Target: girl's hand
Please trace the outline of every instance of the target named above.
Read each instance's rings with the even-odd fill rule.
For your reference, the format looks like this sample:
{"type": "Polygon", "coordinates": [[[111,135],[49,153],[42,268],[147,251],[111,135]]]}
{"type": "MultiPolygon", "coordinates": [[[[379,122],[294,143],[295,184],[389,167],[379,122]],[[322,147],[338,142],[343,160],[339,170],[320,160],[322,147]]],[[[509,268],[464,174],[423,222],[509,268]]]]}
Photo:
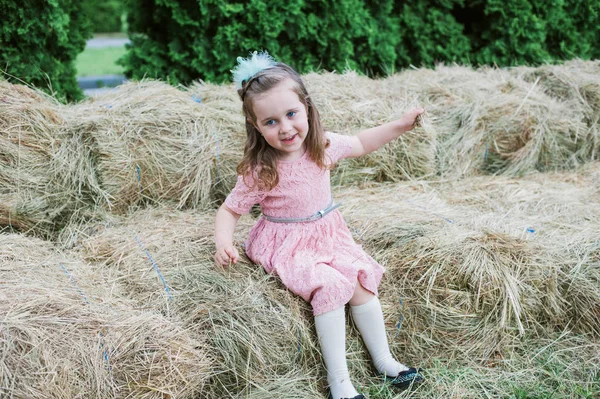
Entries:
{"type": "Polygon", "coordinates": [[[217,249],[214,257],[216,262],[220,265],[225,267],[230,265],[231,263],[236,264],[239,259],[239,254],[237,250],[234,246],[227,246],[222,248],[217,249]]]}
{"type": "Polygon", "coordinates": [[[416,108],[407,112],[400,118],[400,122],[405,132],[412,130],[416,125],[420,115],[424,113],[424,108],[416,108]]]}

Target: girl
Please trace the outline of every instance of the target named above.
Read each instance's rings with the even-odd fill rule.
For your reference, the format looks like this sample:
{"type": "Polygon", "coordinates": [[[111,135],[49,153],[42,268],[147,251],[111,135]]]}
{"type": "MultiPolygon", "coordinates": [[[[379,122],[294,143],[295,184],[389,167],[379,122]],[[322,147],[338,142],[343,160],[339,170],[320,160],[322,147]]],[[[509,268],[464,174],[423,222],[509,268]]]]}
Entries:
{"type": "Polygon", "coordinates": [[[377,296],[377,291],[384,269],[355,243],[331,196],[330,183],[330,170],[339,159],[362,156],[376,150],[413,128],[416,119],[424,109],[413,109],[398,120],[363,131],[355,136],[346,136],[325,132],[321,125],[319,114],[298,73],[286,64],[276,62],[267,54],[254,52],[249,59],[238,58],[238,65],[232,70],[246,119],[247,138],[243,158],[237,169],[237,184],[218,211],[215,222],[216,262],[223,266],[239,261],[239,254],[233,243],[233,233],[240,216],[249,212],[253,204],[260,204],[263,214],[251,231],[245,247],[248,257],[267,271],[278,276],[286,287],[312,304],[317,334],[327,370],[327,378],[332,399],[360,399],[365,397],[357,392],[349,378],[345,350],[345,304],[349,303],[353,319],[366,345],[378,372],[384,374],[393,385],[402,388],[423,380],[419,370],[407,367],[393,359],[389,349],[382,311],[377,296]]]}

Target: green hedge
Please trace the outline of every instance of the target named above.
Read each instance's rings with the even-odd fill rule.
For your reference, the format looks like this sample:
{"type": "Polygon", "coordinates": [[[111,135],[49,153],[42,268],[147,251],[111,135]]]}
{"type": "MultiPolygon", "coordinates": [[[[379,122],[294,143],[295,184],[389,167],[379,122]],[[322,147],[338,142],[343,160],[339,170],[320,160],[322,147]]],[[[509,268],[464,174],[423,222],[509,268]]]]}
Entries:
{"type": "Polygon", "coordinates": [[[131,46],[130,51],[121,61],[128,76],[133,78],[150,77],[166,79],[173,83],[187,83],[197,78],[215,82],[227,81],[236,57],[257,49],[265,49],[278,58],[289,62],[302,72],[318,69],[341,71],[350,68],[372,75],[378,75],[409,66],[431,66],[439,62],[454,62],[470,64],[493,64],[501,66],[544,63],[578,57],[587,59],[600,57],[600,23],[597,0],[434,0],[407,1],[341,0],[335,2],[320,0],[259,0],[239,1],[203,0],[127,0],[131,46]]]}
{"type": "Polygon", "coordinates": [[[341,0],[334,2],[325,1],[279,0],[260,1],[128,0],[129,29],[132,46],[123,63],[128,76],[135,78],[146,76],[167,79],[174,83],[185,83],[198,78],[219,82],[227,80],[236,57],[247,54],[252,49],[267,49],[275,56],[293,63],[300,71],[307,71],[321,66],[331,70],[343,70],[347,68],[368,71],[379,71],[382,66],[393,67],[396,61],[394,50],[399,38],[393,17],[387,16],[394,6],[392,1],[341,0]],[[390,37],[390,32],[397,33],[390,37]]]}
{"type": "Polygon", "coordinates": [[[17,0],[0,0],[0,14],[2,18],[0,25],[0,69],[5,72],[4,77],[11,81],[23,81],[54,94],[61,100],[75,100],[83,97],[77,83],[74,62],[77,56],[85,47],[86,41],[91,35],[90,24],[82,10],[82,2],[78,0],[38,0],[25,2],[17,0]]]}
{"type": "Polygon", "coordinates": [[[85,14],[89,17],[92,27],[93,32],[98,33],[104,33],[121,32],[125,30],[122,23],[122,18],[124,14],[125,8],[122,0],[104,0],[100,1],[96,0],[83,0],[83,9],[85,14]]]}

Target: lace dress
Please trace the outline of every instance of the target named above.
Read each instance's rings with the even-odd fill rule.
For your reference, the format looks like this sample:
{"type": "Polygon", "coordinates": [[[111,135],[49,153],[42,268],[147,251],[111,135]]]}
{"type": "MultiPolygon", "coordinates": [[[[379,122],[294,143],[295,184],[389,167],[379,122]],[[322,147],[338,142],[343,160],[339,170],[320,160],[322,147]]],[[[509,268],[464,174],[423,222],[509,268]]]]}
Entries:
{"type": "MultiPolygon", "coordinates": [[[[366,289],[377,295],[377,288],[385,269],[368,255],[354,240],[340,212],[336,209],[315,221],[296,223],[280,223],[268,221],[261,216],[250,232],[245,245],[246,253],[252,261],[263,266],[267,272],[277,275],[289,290],[311,303],[315,316],[344,306],[353,295],[357,280],[366,289]]],[[[301,158],[293,161],[280,160],[278,164],[279,184],[270,191],[262,191],[256,188],[249,188],[239,176],[235,187],[225,201],[226,206],[238,214],[247,214],[254,204],[260,204],[264,214],[276,218],[306,218],[327,207],[331,200],[330,171],[319,168],[306,153],[301,158]]],[[[351,150],[350,137],[327,132],[330,144],[326,151],[327,157],[335,162],[348,156],[351,150]]],[[[247,177],[248,183],[253,182],[247,177]]]]}

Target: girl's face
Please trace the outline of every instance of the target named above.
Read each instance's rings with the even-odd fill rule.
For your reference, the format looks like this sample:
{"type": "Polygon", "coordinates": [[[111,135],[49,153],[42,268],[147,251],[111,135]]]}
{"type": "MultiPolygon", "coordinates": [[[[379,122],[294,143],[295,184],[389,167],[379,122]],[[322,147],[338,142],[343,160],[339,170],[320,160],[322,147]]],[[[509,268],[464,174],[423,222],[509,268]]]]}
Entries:
{"type": "Polygon", "coordinates": [[[255,125],[269,145],[279,151],[280,159],[287,160],[295,160],[301,158],[305,151],[305,140],[309,129],[307,112],[306,108],[299,98],[295,90],[296,84],[292,79],[286,79],[275,86],[271,89],[255,98],[252,104],[254,113],[256,118],[255,125]]]}

